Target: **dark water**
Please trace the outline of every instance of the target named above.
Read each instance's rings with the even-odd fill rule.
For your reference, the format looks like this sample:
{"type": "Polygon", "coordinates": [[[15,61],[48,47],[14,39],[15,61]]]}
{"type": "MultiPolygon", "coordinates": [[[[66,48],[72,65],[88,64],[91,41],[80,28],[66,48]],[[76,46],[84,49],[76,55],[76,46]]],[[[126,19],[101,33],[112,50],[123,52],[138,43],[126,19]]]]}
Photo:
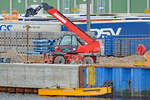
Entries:
{"type": "Polygon", "coordinates": [[[79,97],[41,97],[37,95],[29,94],[14,94],[4,93],[0,93],[0,100],[150,100],[150,98],[105,98],[91,97],[81,97],[83,98],[79,97]]]}

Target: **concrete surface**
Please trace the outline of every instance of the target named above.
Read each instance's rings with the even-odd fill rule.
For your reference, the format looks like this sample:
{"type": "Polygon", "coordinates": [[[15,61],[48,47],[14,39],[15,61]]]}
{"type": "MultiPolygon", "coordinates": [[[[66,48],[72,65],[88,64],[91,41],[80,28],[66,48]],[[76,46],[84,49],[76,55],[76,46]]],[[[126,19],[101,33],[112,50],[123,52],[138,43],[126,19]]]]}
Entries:
{"type": "Polygon", "coordinates": [[[0,86],[18,87],[23,87],[40,88],[56,88],[54,87],[59,86],[62,88],[77,88],[79,87],[78,82],[79,84],[78,71],[79,65],[74,65],[52,64],[21,64],[17,63],[15,64],[0,64],[0,86]]]}

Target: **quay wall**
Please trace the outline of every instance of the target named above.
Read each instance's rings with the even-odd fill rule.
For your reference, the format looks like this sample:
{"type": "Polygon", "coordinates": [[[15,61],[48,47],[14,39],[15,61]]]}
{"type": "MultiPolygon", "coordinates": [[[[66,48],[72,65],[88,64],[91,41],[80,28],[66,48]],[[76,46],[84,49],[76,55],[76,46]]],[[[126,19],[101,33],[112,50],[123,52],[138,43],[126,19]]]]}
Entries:
{"type": "Polygon", "coordinates": [[[80,66],[76,65],[66,65],[44,64],[0,64],[0,86],[9,87],[19,87],[36,88],[54,88],[58,87],[63,88],[78,88],[78,67],[80,66]]]}

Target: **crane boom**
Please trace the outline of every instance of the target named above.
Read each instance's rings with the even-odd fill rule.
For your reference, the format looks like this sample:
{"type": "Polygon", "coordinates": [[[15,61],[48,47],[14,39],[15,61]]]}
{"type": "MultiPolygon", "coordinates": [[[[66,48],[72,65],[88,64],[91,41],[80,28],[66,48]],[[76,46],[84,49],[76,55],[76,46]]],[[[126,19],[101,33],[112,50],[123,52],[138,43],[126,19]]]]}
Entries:
{"type": "Polygon", "coordinates": [[[35,9],[29,8],[30,10],[30,14],[29,13],[28,11],[28,15],[27,14],[26,12],[26,17],[29,17],[27,16],[30,15],[34,15],[38,13],[38,12],[41,8],[45,8],[43,9],[48,12],[48,13],[54,17],[67,27],[68,30],[73,32],[77,34],[80,38],[82,38],[85,42],[90,43],[94,41],[95,40],[90,37],[80,29],[67,18],[61,14],[61,13],[51,6],[46,3],[41,3],[41,5],[36,8],[35,9]],[[32,12],[31,10],[32,9],[32,12]]]}
{"type": "Polygon", "coordinates": [[[31,15],[36,15],[41,8],[42,8],[46,11],[51,15],[61,22],[62,24],[66,26],[68,30],[73,32],[88,44],[84,46],[80,46],[77,50],[77,52],[81,52],[90,53],[98,52],[100,51],[99,48],[99,41],[96,41],[89,36],[80,29],[67,18],[62,14],[54,8],[46,3],[41,3],[41,5],[40,5],[34,9],[32,8],[27,9],[25,16],[25,17],[29,17],[31,15]]]}

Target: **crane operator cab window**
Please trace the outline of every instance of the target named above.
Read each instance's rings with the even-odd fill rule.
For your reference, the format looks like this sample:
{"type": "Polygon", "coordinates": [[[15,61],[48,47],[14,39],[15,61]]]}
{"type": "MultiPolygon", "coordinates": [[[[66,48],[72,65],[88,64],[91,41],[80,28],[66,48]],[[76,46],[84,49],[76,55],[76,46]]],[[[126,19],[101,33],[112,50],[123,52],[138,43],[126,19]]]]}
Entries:
{"type": "Polygon", "coordinates": [[[75,53],[76,48],[77,50],[78,45],[78,41],[75,35],[64,35],[60,41],[59,46],[62,52],[67,53],[75,53]]]}

